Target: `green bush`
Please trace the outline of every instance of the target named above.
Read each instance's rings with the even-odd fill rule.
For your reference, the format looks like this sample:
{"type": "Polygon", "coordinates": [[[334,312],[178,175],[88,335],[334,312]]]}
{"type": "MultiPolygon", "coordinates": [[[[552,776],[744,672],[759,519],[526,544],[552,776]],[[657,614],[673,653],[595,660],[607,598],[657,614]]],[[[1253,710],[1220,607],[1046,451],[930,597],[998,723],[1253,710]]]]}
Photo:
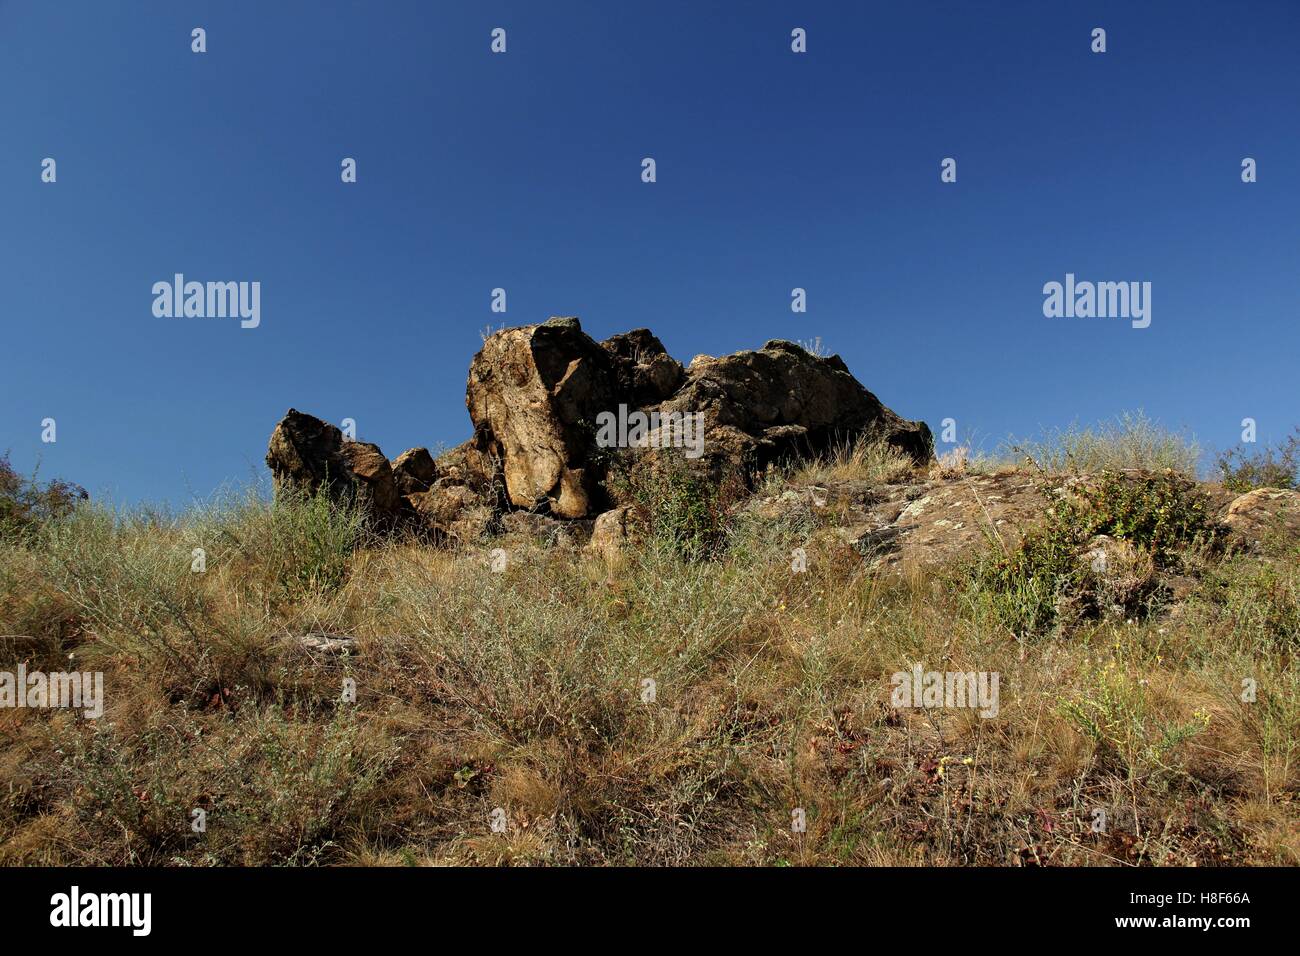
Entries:
{"type": "Polygon", "coordinates": [[[983,593],[999,618],[1015,633],[1022,636],[1042,634],[1056,624],[1063,598],[1085,598],[1093,591],[1092,570],[1079,558],[1090,540],[1100,535],[1130,542],[1135,548],[1150,555],[1156,567],[1177,566],[1188,547],[1212,547],[1218,540],[1216,528],[1208,516],[1206,499],[1190,481],[1169,471],[1162,474],[1103,472],[1097,479],[1086,480],[1069,489],[1046,488],[1048,495],[1056,498],[1042,525],[1028,532],[1016,548],[996,552],[977,566],[972,576],[976,593],[983,593]]]}
{"type": "Polygon", "coordinates": [[[47,522],[65,517],[74,510],[78,502],[87,499],[87,493],[80,486],[57,480],[40,484],[35,474],[30,477],[21,476],[14,470],[7,454],[0,456],[0,540],[13,540],[30,534],[47,522]]]}
{"type": "Polygon", "coordinates": [[[309,593],[330,593],[338,590],[347,579],[352,552],[366,542],[365,515],[355,503],[335,499],[324,485],[311,492],[287,487],[279,489],[271,506],[255,495],[218,504],[190,521],[193,543],[207,548],[210,556],[231,545],[240,556],[259,565],[260,576],[267,582],[273,599],[295,600],[309,593]]]}
{"type": "Polygon", "coordinates": [[[995,551],[977,566],[973,579],[974,590],[987,599],[997,617],[1016,635],[1025,636],[1044,633],[1056,622],[1058,604],[1062,595],[1076,590],[1082,572],[1077,558],[1084,539],[1080,529],[1074,523],[1074,511],[1071,503],[1063,499],[1056,502],[1043,525],[1028,532],[1018,545],[1010,550],[995,551]]]}
{"type": "Polygon", "coordinates": [[[740,496],[743,485],[738,475],[727,475],[720,480],[701,467],[671,453],[643,456],[634,453],[620,458],[612,472],[610,481],[615,498],[632,506],[635,522],[648,539],[672,550],[689,560],[701,560],[716,556],[724,546],[729,508],[740,496]]]}
{"type": "Polygon", "coordinates": [[[1300,488],[1300,426],[1281,444],[1250,451],[1242,446],[1220,453],[1215,459],[1224,486],[1233,491],[1244,492],[1263,487],[1290,489],[1300,488]]]}
{"type": "Polygon", "coordinates": [[[298,589],[332,591],[341,587],[347,576],[351,554],[362,537],[363,515],[356,505],[337,503],[323,486],[312,493],[291,494],[280,493],[271,512],[272,537],[276,547],[280,580],[290,592],[298,589]]]}
{"type": "Polygon", "coordinates": [[[1206,498],[1187,480],[1173,473],[1136,475],[1104,472],[1095,484],[1085,484],[1078,492],[1080,503],[1072,506],[1082,533],[1089,537],[1100,535],[1126,540],[1149,552],[1160,567],[1176,564],[1180,553],[1190,545],[1214,543],[1216,533],[1208,513],[1206,498]]]}

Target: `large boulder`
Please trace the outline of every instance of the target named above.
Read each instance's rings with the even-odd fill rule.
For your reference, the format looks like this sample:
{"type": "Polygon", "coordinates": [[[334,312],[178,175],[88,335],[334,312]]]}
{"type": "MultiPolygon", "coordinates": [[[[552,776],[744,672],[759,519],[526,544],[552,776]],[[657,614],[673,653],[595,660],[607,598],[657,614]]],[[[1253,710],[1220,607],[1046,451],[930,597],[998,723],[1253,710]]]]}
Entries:
{"type": "Polygon", "coordinates": [[[905,420],[886,407],[854,378],[839,356],[819,357],[790,342],[774,339],[759,349],[716,358],[697,355],[686,372],[685,384],[659,408],[662,412],[703,413],[705,417],[706,455],[716,466],[720,461],[751,472],[788,455],[813,455],[862,437],[895,446],[921,465],[933,458],[933,438],[924,422],[905,420]]]}
{"type": "Polygon", "coordinates": [[[467,386],[467,407],[477,433],[485,437],[488,451],[501,459],[506,493],[511,506],[546,511],[563,518],[580,518],[592,511],[603,496],[599,471],[590,467],[595,447],[594,421],[598,412],[615,408],[618,395],[612,355],[583,332],[577,318],[553,318],[542,324],[502,330],[489,337],[471,362],[467,386]]]}
{"type": "Polygon", "coordinates": [[[273,430],[266,457],[277,489],[287,488],[311,494],[323,487],[338,500],[357,504],[373,523],[395,524],[401,511],[401,501],[390,464],[377,446],[371,443],[347,440],[336,426],[291,408],[273,430]]]}
{"type": "Polygon", "coordinates": [[[642,328],[612,336],[600,343],[611,357],[619,398],[633,408],[640,408],[658,403],[670,397],[685,382],[685,372],[680,363],[669,355],[659,339],[647,329],[642,328]]]}
{"type": "Polygon", "coordinates": [[[1242,494],[1234,499],[1223,512],[1221,519],[1242,546],[1252,552],[1264,553],[1293,551],[1300,543],[1300,491],[1275,488],[1261,488],[1242,494]]]}
{"type": "Polygon", "coordinates": [[[278,487],[291,487],[296,490],[313,491],[322,484],[345,486],[350,482],[349,470],[342,457],[343,435],[336,426],[291,408],[273,430],[269,441],[266,462],[278,487]]]}
{"type": "Polygon", "coordinates": [[[425,447],[410,448],[392,461],[392,470],[399,494],[408,495],[428,490],[437,477],[437,467],[431,454],[425,447]]]}

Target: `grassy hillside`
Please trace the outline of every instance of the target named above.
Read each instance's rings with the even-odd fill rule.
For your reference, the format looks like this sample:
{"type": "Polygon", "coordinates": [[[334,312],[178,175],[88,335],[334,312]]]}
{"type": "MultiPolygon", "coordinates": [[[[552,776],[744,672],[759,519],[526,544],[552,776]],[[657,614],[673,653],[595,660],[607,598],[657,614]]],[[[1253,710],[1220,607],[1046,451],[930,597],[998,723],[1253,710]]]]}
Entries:
{"type": "MultiPolygon", "coordinates": [[[[1052,489],[1078,471],[1094,476],[1081,494],[1059,499],[1016,541],[991,532],[987,549],[967,551],[936,567],[885,570],[852,549],[809,548],[806,571],[793,570],[792,552],[818,539],[818,518],[795,510],[775,520],[686,482],[636,489],[638,542],[609,560],[572,546],[504,539],[457,551],[367,539],[359,516],[318,497],[267,503],[250,494],[178,517],[140,512],[124,515],[73,498],[9,524],[0,550],[0,670],[104,671],[107,706],[97,721],[68,710],[0,709],[0,864],[366,864],[1151,865],[1300,863],[1300,542],[1277,539],[1266,556],[1237,550],[1217,526],[1207,489],[1176,477],[1197,458],[1178,438],[1129,426],[1067,433],[1015,453],[1013,465],[951,456],[930,480],[1017,467],[1052,489]],[[999,714],[891,707],[890,676],[919,662],[928,670],[998,672],[999,714]],[[1078,556],[1098,534],[1123,542],[1123,568],[1091,576],[1078,556]],[[193,810],[206,810],[206,832],[192,831],[193,810]]],[[[760,495],[810,485],[900,483],[924,477],[880,449],[850,448],[834,458],[770,474],[760,495]]]]}

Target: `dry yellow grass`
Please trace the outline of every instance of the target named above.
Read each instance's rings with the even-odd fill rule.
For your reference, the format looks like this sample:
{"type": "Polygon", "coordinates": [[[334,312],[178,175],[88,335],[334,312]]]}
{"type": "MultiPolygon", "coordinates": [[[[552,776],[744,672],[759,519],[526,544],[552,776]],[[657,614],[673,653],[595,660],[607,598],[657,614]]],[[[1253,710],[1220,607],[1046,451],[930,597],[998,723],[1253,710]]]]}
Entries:
{"type": "Polygon", "coordinates": [[[793,471],[793,477],[796,482],[805,484],[823,482],[866,481],[874,483],[887,483],[902,480],[915,472],[915,466],[909,456],[895,448],[872,440],[860,439],[856,441],[838,443],[827,453],[809,461],[800,463],[793,471]]]}
{"type": "MultiPolygon", "coordinates": [[[[944,865],[1293,864],[1299,862],[1300,696],[1294,661],[1300,578],[1296,563],[1279,564],[1265,586],[1253,558],[1221,561],[1174,616],[1086,621],[1035,641],[1013,640],[961,567],[904,579],[880,576],[860,562],[811,556],[805,573],[790,569],[800,528],[738,526],[719,560],[689,561],[650,541],[613,570],[582,552],[497,541],[462,553],[364,542],[350,519],[306,503],[287,516],[250,501],[172,522],[118,521],[90,507],[44,535],[0,548],[0,665],[104,671],[108,706],[97,722],[66,711],[0,710],[0,864],[944,865]],[[898,710],[890,706],[890,675],[916,663],[930,670],[998,672],[1000,713],[986,720],[967,710],[898,710]],[[284,636],[311,631],[353,635],[356,655],[315,657],[284,636]],[[487,551],[499,543],[510,549],[506,571],[493,573],[487,551]],[[207,810],[206,833],[191,830],[193,809],[207,810]],[[206,571],[191,571],[193,548],[205,548],[206,571]],[[1254,703],[1240,699],[1245,678],[1259,687],[1254,703]],[[355,681],[356,703],[343,700],[344,679],[355,681]]],[[[809,469],[825,479],[889,480],[902,465],[852,453],[809,469]]]]}

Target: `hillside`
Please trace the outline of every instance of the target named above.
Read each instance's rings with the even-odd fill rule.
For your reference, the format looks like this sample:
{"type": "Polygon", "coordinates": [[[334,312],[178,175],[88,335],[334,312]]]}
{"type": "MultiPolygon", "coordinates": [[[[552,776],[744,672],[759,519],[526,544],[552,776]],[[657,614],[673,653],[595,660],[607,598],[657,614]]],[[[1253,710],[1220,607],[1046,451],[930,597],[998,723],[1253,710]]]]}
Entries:
{"type": "Polygon", "coordinates": [[[6,524],[0,550],[0,666],[7,672],[103,672],[103,716],[66,708],[0,707],[0,862],[8,864],[1093,865],[1295,864],[1300,861],[1300,493],[1292,486],[1251,489],[1239,467],[1226,483],[1197,480],[1195,451],[1140,419],[981,459],[953,450],[935,457],[929,428],[898,416],[857,382],[840,360],[788,343],[680,365],[644,329],[597,344],[569,318],[494,334],[471,364],[467,400],[474,436],[442,455],[416,447],[395,458],[297,410],[276,425],[268,452],[276,500],[242,492],[176,517],[144,510],[122,515],[71,494],[6,524]]]}

